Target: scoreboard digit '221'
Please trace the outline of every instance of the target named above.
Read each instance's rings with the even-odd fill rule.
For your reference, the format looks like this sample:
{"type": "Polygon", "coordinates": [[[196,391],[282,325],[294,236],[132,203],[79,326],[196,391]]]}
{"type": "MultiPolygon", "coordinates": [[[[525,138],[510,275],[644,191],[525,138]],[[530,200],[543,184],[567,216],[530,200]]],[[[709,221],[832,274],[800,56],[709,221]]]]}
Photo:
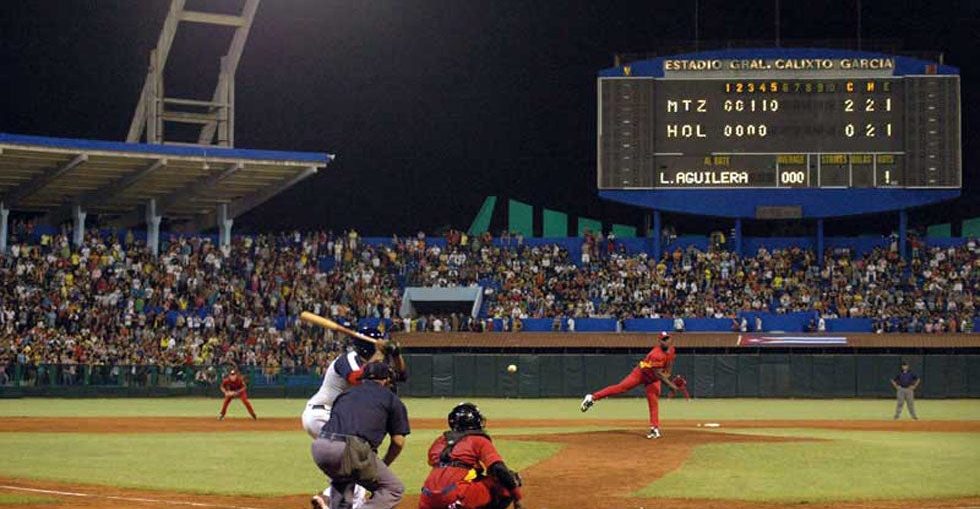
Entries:
{"type": "Polygon", "coordinates": [[[954,67],[898,56],[826,50],[745,50],[702,53],[645,60],[602,71],[598,80],[598,182],[600,190],[719,189],[959,189],[961,185],[960,80],[954,67]]]}

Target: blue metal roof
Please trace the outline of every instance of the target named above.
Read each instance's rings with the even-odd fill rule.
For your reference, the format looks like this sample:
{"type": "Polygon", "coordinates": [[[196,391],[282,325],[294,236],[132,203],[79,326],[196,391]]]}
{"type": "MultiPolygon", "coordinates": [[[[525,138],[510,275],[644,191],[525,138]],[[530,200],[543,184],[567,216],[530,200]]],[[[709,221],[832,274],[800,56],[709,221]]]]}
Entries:
{"type": "Polygon", "coordinates": [[[167,145],[119,142],[111,141],[49,137],[3,133],[0,133],[0,144],[11,144],[83,151],[101,151],[143,154],[158,156],[174,156],[233,159],[257,161],[283,161],[303,163],[311,163],[318,166],[324,166],[335,157],[331,154],[312,152],[291,152],[283,151],[194,146],[167,145]]]}

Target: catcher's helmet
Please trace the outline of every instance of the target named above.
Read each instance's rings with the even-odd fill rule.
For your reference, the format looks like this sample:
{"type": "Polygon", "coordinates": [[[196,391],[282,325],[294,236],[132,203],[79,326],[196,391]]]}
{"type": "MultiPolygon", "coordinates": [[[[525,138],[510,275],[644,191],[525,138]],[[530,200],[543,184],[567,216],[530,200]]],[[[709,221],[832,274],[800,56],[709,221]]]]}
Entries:
{"type": "Polygon", "coordinates": [[[448,422],[450,429],[458,432],[472,430],[482,430],[486,424],[486,420],[476,405],[468,402],[462,402],[452,409],[448,416],[448,422]]]}
{"type": "MultiPolygon", "coordinates": [[[[353,343],[354,348],[358,355],[366,359],[374,355],[376,347],[371,343],[360,339],[354,338],[353,343]]],[[[369,337],[380,340],[384,339],[384,334],[375,328],[365,327],[360,327],[358,332],[369,337]]]]}

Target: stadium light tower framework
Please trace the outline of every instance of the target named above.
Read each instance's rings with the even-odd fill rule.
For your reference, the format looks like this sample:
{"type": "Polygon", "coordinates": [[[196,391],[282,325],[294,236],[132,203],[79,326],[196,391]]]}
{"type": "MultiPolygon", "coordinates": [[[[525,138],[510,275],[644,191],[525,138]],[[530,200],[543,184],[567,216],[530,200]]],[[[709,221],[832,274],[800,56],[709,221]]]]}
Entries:
{"type": "Polygon", "coordinates": [[[155,49],[151,51],[149,69],[133,117],[126,140],[131,143],[140,142],[144,136],[147,143],[162,144],[188,144],[166,139],[166,122],[201,125],[196,145],[234,146],[235,74],[260,0],[245,0],[241,13],[237,15],[231,15],[189,10],[184,9],[186,0],[172,0],[169,11],[155,49]],[[218,81],[210,100],[165,97],[164,89],[164,71],[178,27],[181,21],[214,26],[230,26],[235,28],[228,52],[221,58],[218,81]]]}

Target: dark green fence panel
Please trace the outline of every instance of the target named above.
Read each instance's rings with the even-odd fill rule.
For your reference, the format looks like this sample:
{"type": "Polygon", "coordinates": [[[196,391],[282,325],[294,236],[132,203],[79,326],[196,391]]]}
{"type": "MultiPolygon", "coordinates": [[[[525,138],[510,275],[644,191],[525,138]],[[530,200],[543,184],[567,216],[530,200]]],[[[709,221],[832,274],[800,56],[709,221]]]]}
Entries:
{"type": "Polygon", "coordinates": [[[876,366],[877,362],[875,356],[855,356],[855,394],[859,397],[875,397],[879,396],[880,388],[879,377],[876,373],[876,366]]]}
{"type": "Polygon", "coordinates": [[[527,397],[536,398],[541,396],[541,388],[539,356],[535,355],[521,355],[518,365],[519,369],[517,373],[513,374],[508,374],[508,376],[516,376],[518,379],[518,395],[521,397],[527,397]]]}
{"type": "Polygon", "coordinates": [[[737,355],[737,374],[738,396],[743,397],[755,397],[759,396],[759,356],[755,354],[737,355]]]}
{"type": "Polygon", "coordinates": [[[980,355],[969,355],[964,356],[966,363],[966,378],[968,395],[972,397],[980,397],[980,355]]]}
{"type": "Polygon", "coordinates": [[[585,356],[581,355],[567,355],[563,357],[563,376],[562,378],[564,395],[581,397],[592,390],[586,383],[585,366],[585,356]]]}
{"type": "Polygon", "coordinates": [[[432,396],[432,372],[433,355],[427,354],[406,354],[405,359],[409,372],[408,380],[405,389],[405,394],[413,396],[426,397],[432,396]]]}
{"type": "Polygon", "coordinates": [[[714,393],[716,397],[733,397],[737,395],[737,355],[715,355],[714,372],[714,393]]]}
{"type": "Polygon", "coordinates": [[[760,355],[760,392],[767,395],[779,397],[787,397],[792,395],[789,356],[782,354],[760,355]]]}
{"type": "Polygon", "coordinates": [[[946,355],[947,369],[947,378],[946,391],[943,396],[952,398],[965,397],[969,395],[967,379],[967,361],[966,356],[958,355],[946,355]]]}
{"type": "Polygon", "coordinates": [[[521,357],[517,354],[502,354],[496,356],[496,370],[494,374],[496,378],[498,391],[496,395],[499,397],[517,397],[519,394],[519,378],[514,374],[507,373],[507,366],[511,364],[518,365],[521,357]]]}
{"type": "Polygon", "coordinates": [[[453,395],[454,371],[454,366],[453,355],[437,355],[433,357],[432,372],[432,396],[444,397],[453,395]]]}
{"type": "Polygon", "coordinates": [[[470,375],[475,378],[474,391],[473,396],[487,397],[496,396],[498,393],[497,380],[497,361],[495,355],[483,354],[478,355],[474,355],[475,361],[475,371],[470,375]]]}
{"type": "Polygon", "coordinates": [[[453,379],[452,396],[469,397],[477,393],[476,388],[478,380],[475,376],[478,357],[473,354],[452,354],[453,366],[453,379]]]}
{"type": "Polygon", "coordinates": [[[565,375],[563,365],[563,359],[567,356],[548,354],[550,355],[540,355],[538,361],[538,375],[540,386],[539,392],[541,397],[556,397],[566,395],[563,389],[565,375]]]}
{"type": "Polygon", "coordinates": [[[945,396],[948,382],[947,371],[948,361],[945,355],[931,355],[923,358],[923,369],[917,373],[922,379],[922,384],[916,395],[923,397],[932,397],[945,396]]]}
{"type": "Polygon", "coordinates": [[[696,355],[694,361],[694,379],[693,381],[695,393],[700,397],[715,397],[714,360],[714,355],[696,355]]]}
{"type": "MultiPolygon", "coordinates": [[[[815,365],[819,364],[820,373],[825,377],[830,376],[832,372],[827,373],[824,361],[817,361],[813,356],[807,355],[792,355],[788,357],[788,365],[790,381],[790,395],[798,397],[808,397],[812,395],[812,389],[814,385],[814,379],[818,377],[816,370],[815,365]]],[[[822,383],[826,383],[826,378],[824,378],[822,383]]],[[[767,355],[762,357],[766,359],[767,355]]]]}
{"type": "Polygon", "coordinates": [[[832,384],[833,396],[838,397],[854,397],[856,394],[856,357],[853,355],[835,355],[836,361],[836,375],[834,384],[832,384]]]}

